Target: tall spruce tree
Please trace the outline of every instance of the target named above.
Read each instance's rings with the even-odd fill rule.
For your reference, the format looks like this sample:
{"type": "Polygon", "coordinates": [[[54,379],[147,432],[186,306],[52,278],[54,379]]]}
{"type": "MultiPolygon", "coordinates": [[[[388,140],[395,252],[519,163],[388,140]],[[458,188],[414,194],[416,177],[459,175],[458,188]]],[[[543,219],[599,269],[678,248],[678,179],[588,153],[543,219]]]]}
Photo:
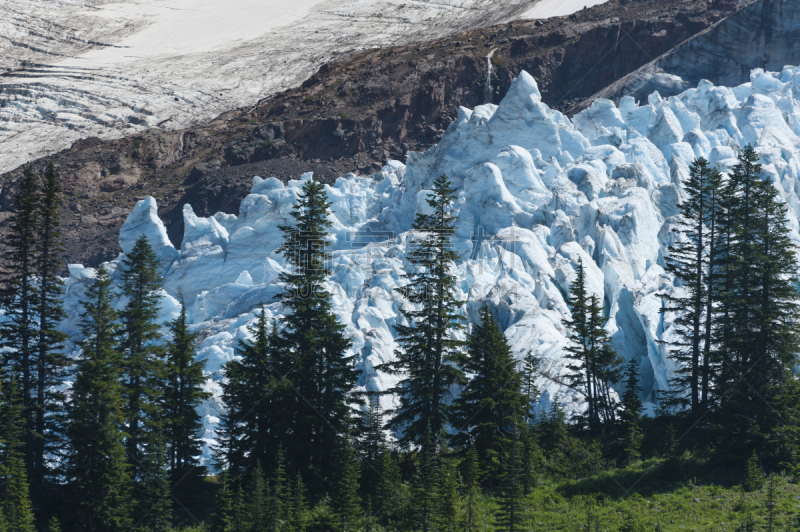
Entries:
{"type": "Polygon", "coordinates": [[[461,301],[456,298],[456,278],[450,267],[460,256],[452,249],[451,240],[457,220],[451,211],[455,196],[447,177],[443,175],[434,180],[433,188],[426,201],[431,210],[430,214],[417,213],[413,226],[416,232],[413,252],[407,257],[411,271],[403,275],[408,284],[397,290],[414,308],[400,310],[406,322],[396,325],[397,341],[402,347],[397,353],[394,361],[381,366],[384,371],[404,377],[390,392],[399,396],[399,405],[393,412],[387,427],[403,432],[398,442],[403,446],[423,445],[426,440],[437,450],[441,447],[446,425],[450,420],[450,408],[448,403],[453,387],[464,382],[464,376],[458,365],[462,357],[461,351],[463,343],[454,337],[455,332],[462,329],[461,301]],[[430,438],[425,437],[430,430],[430,438]]]}
{"type": "Polygon", "coordinates": [[[643,406],[640,399],[641,389],[639,385],[639,370],[638,365],[634,359],[631,359],[625,367],[624,376],[626,388],[622,398],[623,409],[621,413],[621,417],[624,424],[625,452],[629,461],[637,461],[640,457],[640,451],[642,440],[641,419],[643,406]]]}
{"type": "Polygon", "coordinates": [[[523,448],[519,421],[513,423],[510,437],[507,439],[503,462],[500,492],[500,503],[497,516],[498,525],[501,530],[511,532],[522,529],[524,525],[523,480],[523,448]]]}
{"type": "Polygon", "coordinates": [[[34,416],[35,382],[35,355],[38,325],[34,317],[37,299],[35,277],[37,210],[39,199],[37,179],[31,166],[25,168],[19,190],[12,203],[12,215],[8,222],[9,232],[3,240],[4,255],[7,260],[2,283],[1,302],[6,318],[0,326],[0,345],[4,348],[3,359],[4,373],[14,377],[19,384],[23,410],[22,438],[25,444],[24,458],[28,474],[32,476],[36,444],[34,416]]]}
{"type": "Polygon", "coordinates": [[[0,511],[8,531],[34,532],[34,514],[30,496],[30,491],[24,458],[25,447],[23,438],[24,430],[24,408],[22,398],[14,376],[2,383],[0,390],[0,439],[0,511]]]}
{"type": "Polygon", "coordinates": [[[535,381],[539,373],[540,360],[534,354],[532,350],[529,350],[522,361],[521,375],[522,379],[522,392],[526,399],[525,415],[523,419],[526,424],[531,424],[535,417],[534,406],[539,402],[539,391],[535,381]]]}
{"type": "Polygon", "coordinates": [[[169,473],[166,448],[161,432],[155,431],[147,434],[143,447],[142,459],[140,470],[140,481],[135,484],[134,489],[135,498],[134,513],[137,519],[136,529],[141,532],[165,532],[172,529],[171,524],[172,517],[169,473]]]}
{"type": "Polygon", "coordinates": [[[348,440],[342,448],[340,459],[339,475],[333,495],[333,504],[337,517],[339,532],[352,532],[359,529],[362,512],[358,490],[359,469],[352,443],[348,440]]]}
{"type": "Polygon", "coordinates": [[[160,328],[157,322],[160,298],[161,279],[158,262],[146,236],[142,235],[137,240],[132,251],[122,260],[122,272],[123,294],[128,300],[120,315],[121,326],[119,346],[122,353],[125,379],[123,393],[126,402],[124,410],[126,421],[126,447],[131,461],[133,477],[137,479],[144,452],[143,447],[149,432],[158,430],[161,416],[159,397],[163,389],[164,367],[160,328]]]}
{"type": "Polygon", "coordinates": [[[563,322],[570,332],[570,344],[566,349],[566,358],[574,362],[567,365],[570,372],[568,379],[570,386],[584,396],[587,404],[587,414],[578,418],[586,423],[591,431],[598,432],[604,423],[614,422],[616,407],[612,401],[610,384],[619,380],[621,360],[611,347],[608,332],[603,328],[605,321],[602,316],[602,308],[597,296],[587,293],[583,263],[579,260],[575,279],[571,285],[570,302],[572,318],[563,322]]]}
{"type": "Polygon", "coordinates": [[[697,415],[706,409],[708,405],[711,364],[711,332],[715,290],[714,286],[717,227],[718,218],[722,216],[722,188],[721,175],[717,169],[711,169],[705,158],[700,158],[691,163],[689,179],[684,186],[688,197],[682,204],[679,224],[673,229],[681,235],[670,249],[666,262],[667,270],[672,273],[681,284],[684,291],[665,297],[669,303],[661,312],[678,311],[674,325],[678,339],[672,344],[671,356],[677,363],[678,369],[671,381],[671,393],[665,398],[673,407],[688,408],[697,415]]]}
{"type": "Polygon", "coordinates": [[[361,480],[360,484],[363,492],[374,495],[380,480],[380,469],[381,455],[384,449],[386,440],[383,428],[383,417],[378,396],[371,396],[368,408],[362,415],[362,435],[358,442],[361,467],[361,480]]]}
{"type": "Polygon", "coordinates": [[[720,351],[725,355],[729,371],[720,372],[716,388],[727,396],[720,413],[719,420],[724,432],[720,447],[741,457],[754,448],[768,460],[778,460],[787,442],[780,441],[787,428],[797,422],[795,410],[777,411],[776,405],[788,403],[780,401],[782,393],[791,391],[795,378],[792,373],[799,339],[795,324],[800,316],[796,255],[797,251],[790,239],[785,207],[770,180],[762,178],[757,152],[748,145],[742,151],[730,177],[731,208],[728,215],[731,219],[731,239],[726,261],[727,289],[721,294],[719,311],[728,321],[717,336],[720,351]]]}
{"type": "Polygon", "coordinates": [[[280,415],[275,397],[277,385],[282,385],[285,392],[292,393],[275,377],[272,362],[272,355],[277,341],[274,329],[269,331],[263,306],[255,324],[249,328],[251,339],[242,339],[237,346],[241,360],[228,361],[223,370],[225,380],[222,385],[226,411],[223,415],[220,445],[217,450],[217,457],[235,477],[245,476],[257,462],[270,463],[279,449],[281,440],[275,429],[279,422],[276,416],[280,415]]]}
{"type": "Polygon", "coordinates": [[[163,429],[169,461],[170,478],[173,485],[182,481],[191,471],[196,477],[202,473],[198,460],[203,443],[199,436],[199,432],[202,427],[201,418],[197,411],[197,405],[211,395],[201,388],[205,381],[203,373],[205,361],[197,361],[195,347],[196,335],[191,333],[188,328],[185,306],[182,302],[180,315],[170,325],[171,338],[167,346],[166,355],[167,384],[165,388],[162,413],[164,419],[163,429]]]}
{"type": "Polygon", "coordinates": [[[465,449],[472,445],[476,448],[488,481],[494,485],[498,479],[504,452],[514,431],[517,420],[526,416],[527,399],[522,390],[522,377],[516,369],[516,363],[504,333],[485,304],[479,312],[479,323],[475,323],[468,337],[467,353],[462,369],[472,376],[455,402],[454,425],[460,430],[452,439],[453,443],[465,449]]]}
{"type": "Polygon", "coordinates": [[[121,361],[116,342],[116,314],[112,305],[113,298],[110,279],[102,266],[97,272],[97,278],[87,290],[87,300],[83,302],[84,310],[81,317],[81,330],[85,340],[81,343],[82,351],[68,407],[68,424],[69,450],[66,470],[76,509],[76,521],[74,529],[92,532],[109,532],[128,529],[132,524],[130,517],[130,490],[131,482],[122,441],[124,417],[122,411],[124,403],[120,383],[121,361]]]}
{"type": "Polygon", "coordinates": [[[35,268],[38,280],[38,289],[35,312],[38,320],[38,336],[36,348],[36,395],[34,403],[35,416],[34,429],[36,433],[32,483],[38,493],[43,494],[45,479],[48,475],[47,455],[60,456],[62,447],[64,394],[59,390],[69,362],[63,352],[67,335],[55,328],[65,316],[62,306],[63,282],[58,275],[62,267],[63,245],[60,240],[61,191],[53,163],[49,163],[44,176],[37,211],[37,237],[35,268]]]}
{"type": "Polygon", "coordinates": [[[273,394],[276,410],[280,415],[272,430],[281,437],[291,470],[302,472],[305,483],[313,494],[322,493],[324,484],[336,477],[336,465],[329,458],[337,452],[342,442],[339,435],[350,432],[353,416],[353,405],[364,402],[353,394],[359,375],[354,363],[355,355],[347,353],[352,343],[345,335],[345,328],[333,312],[330,293],[325,290],[324,283],[329,272],[328,256],[324,249],[328,236],[330,204],[327,199],[324,185],[313,178],[305,181],[291,214],[295,221],[294,225],[281,226],[284,241],[279,250],[284,256],[290,268],[279,277],[285,288],[279,296],[287,312],[281,319],[273,357],[273,370],[277,382],[273,394]]]}
{"type": "Polygon", "coordinates": [[[459,520],[459,496],[458,489],[460,481],[457,468],[458,461],[453,453],[448,452],[441,455],[439,465],[436,472],[435,493],[435,503],[434,519],[435,527],[438,532],[454,532],[458,530],[459,520]]]}

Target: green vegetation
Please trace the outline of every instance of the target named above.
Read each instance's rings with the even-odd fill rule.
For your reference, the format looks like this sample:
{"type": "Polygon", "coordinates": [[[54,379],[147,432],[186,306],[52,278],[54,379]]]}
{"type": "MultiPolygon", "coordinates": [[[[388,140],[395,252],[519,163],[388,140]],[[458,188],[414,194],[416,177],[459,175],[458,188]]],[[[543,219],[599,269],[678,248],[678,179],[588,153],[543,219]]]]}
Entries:
{"type": "Polygon", "coordinates": [[[291,267],[281,274],[283,317],[272,321],[263,305],[223,371],[222,398],[225,405],[216,451],[216,475],[201,465],[198,404],[205,399],[203,363],[196,360],[195,339],[184,312],[171,323],[158,323],[162,267],[144,236],[118,265],[119,294],[102,267],[84,294],[79,357],[70,368],[61,355],[66,338],[54,327],[63,314],[58,276],[60,193],[52,164],[40,179],[27,169],[16,200],[6,243],[10,265],[1,307],[8,317],[2,330],[3,357],[0,378],[0,531],[185,532],[420,532],[493,531],[796,530],[800,523],[800,381],[792,371],[800,346],[796,325],[800,312],[794,248],[788,238],[785,209],[748,146],[727,180],[701,159],[693,163],[680,218],[681,235],[667,258],[667,267],[686,288],[676,296],[665,294],[665,311],[677,313],[678,340],[668,349],[680,368],[654,416],[644,416],[638,363],[622,361],[611,346],[602,301],[588,290],[582,261],[571,280],[564,384],[582,398],[585,409],[566,412],[558,395],[542,402],[536,382],[542,363],[531,351],[516,359],[488,300],[468,324],[452,266],[459,257],[449,241],[458,222],[453,209],[456,194],[445,175],[436,179],[428,196],[428,214],[416,214],[409,271],[398,291],[408,302],[397,325],[397,356],[379,368],[397,377],[395,386],[383,394],[364,392],[344,326],[337,320],[325,282],[330,274],[324,245],[332,225],[324,186],[313,178],[304,182],[279,249],[291,267]],[[53,385],[66,375],[72,381],[71,393],[61,394],[53,385]]]}

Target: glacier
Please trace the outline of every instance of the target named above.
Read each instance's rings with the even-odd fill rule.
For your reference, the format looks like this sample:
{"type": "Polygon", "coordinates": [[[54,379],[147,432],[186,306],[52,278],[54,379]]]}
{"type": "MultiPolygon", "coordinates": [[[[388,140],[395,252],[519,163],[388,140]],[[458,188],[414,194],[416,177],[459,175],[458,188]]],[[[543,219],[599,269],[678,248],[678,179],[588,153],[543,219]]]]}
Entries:
{"type": "MultiPolygon", "coordinates": [[[[461,109],[439,144],[423,153],[409,153],[406,162],[388,161],[381,171],[367,177],[347,173],[326,189],[331,208],[332,233],[328,242],[330,276],[327,284],[336,314],[345,326],[361,373],[361,390],[386,390],[396,381],[374,368],[392,358],[396,349],[394,326],[403,320],[400,310],[408,304],[395,291],[404,281],[415,213],[425,211],[427,193],[435,176],[445,173],[458,191],[454,209],[459,218],[452,244],[462,257],[454,266],[466,317],[474,318],[481,305],[488,304],[500,322],[517,358],[531,351],[542,359],[540,408],[547,408],[557,397],[568,412],[583,409],[579,395],[564,386],[566,331],[563,323],[570,315],[566,297],[579,260],[586,268],[588,288],[602,300],[614,348],[626,359],[639,363],[645,405],[650,411],[676,369],[663,342],[672,340],[674,313],[661,313],[665,294],[683,290],[663,267],[669,246],[682,236],[674,230],[691,160],[701,155],[725,172],[735,164],[739,148],[752,143],[760,154],[765,177],[772,181],[786,203],[793,242],[800,244],[800,68],[786,66],[780,73],[753,70],[750,82],[736,87],[720,87],[703,80],[698,87],[667,99],[654,92],[644,103],[625,96],[618,105],[601,98],[571,120],[542,103],[535,79],[522,71],[500,104],[461,109]]],[[[170,243],[153,197],[139,202],[121,229],[120,242],[124,254],[104,266],[118,279],[120,261],[140,235],[146,234],[160,261],[164,278],[161,317],[165,322],[178,314],[182,300],[199,339],[198,357],[206,362],[207,389],[214,395],[202,405],[207,461],[223,405],[219,401],[222,365],[236,357],[236,342],[245,338],[262,303],[271,322],[285,311],[275,296],[282,289],[277,279],[286,266],[276,250],[283,240],[278,226],[294,222],[289,213],[304,181],[313,177],[307,173],[285,184],[275,178],[254,176],[252,191],[241,203],[238,215],[219,213],[207,218],[196,215],[189,204],[184,207],[185,236],[179,250],[170,243]]],[[[77,341],[81,300],[96,271],[70,264],[64,303],[70,318],[62,327],[77,341]]],[[[392,397],[383,397],[384,408],[392,405],[392,397]]]]}

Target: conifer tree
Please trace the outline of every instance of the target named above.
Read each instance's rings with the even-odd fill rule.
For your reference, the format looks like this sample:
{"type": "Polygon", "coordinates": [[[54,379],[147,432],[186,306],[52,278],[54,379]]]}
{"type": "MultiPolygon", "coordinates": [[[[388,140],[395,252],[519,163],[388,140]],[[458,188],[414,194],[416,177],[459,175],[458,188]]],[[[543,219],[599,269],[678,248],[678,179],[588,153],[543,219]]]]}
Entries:
{"type": "MultiPolygon", "coordinates": [[[[273,373],[272,353],[277,342],[275,332],[268,330],[265,310],[263,306],[255,324],[248,329],[252,338],[239,341],[238,349],[241,359],[228,362],[223,369],[225,380],[222,385],[226,410],[222,420],[221,443],[217,450],[218,459],[236,476],[244,476],[257,462],[270,463],[280,447],[280,435],[276,433],[278,409],[276,398],[276,379],[273,373]]],[[[292,390],[283,390],[290,394],[292,390]]]]}
{"type": "Polygon", "coordinates": [[[37,209],[37,241],[35,261],[35,269],[38,279],[38,288],[35,311],[38,321],[38,338],[36,344],[36,395],[34,403],[35,416],[34,429],[36,433],[32,480],[37,492],[42,494],[47,473],[46,454],[60,456],[63,430],[63,411],[64,395],[59,390],[68,362],[63,352],[64,345],[67,335],[55,328],[65,316],[62,306],[63,282],[58,275],[62,267],[63,245],[60,240],[60,229],[61,191],[52,161],[45,172],[37,209]]]}
{"type": "Polygon", "coordinates": [[[523,420],[527,424],[531,424],[535,418],[534,411],[534,406],[539,400],[539,391],[535,383],[535,380],[539,372],[539,360],[534,354],[532,350],[529,350],[523,360],[521,373],[522,383],[522,392],[526,399],[525,415],[523,420]]]}
{"type": "Polygon", "coordinates": [[[526,424],[522,423],[520,426],[520,434],[522,449],[520,479],[522,483],[523,494],[528,495],[533,491],[543,460],[543,454],[538,442],[536,427],[532,424],[526,424]]]}
{"type": "Polygon", "coordinates": [[[353,394],[359,375],[354,363],[355,355],[348,353],[351,344],[332,308],[331,296],[323,286],[330,269],[324,247],[328,237],[330,204],[327,200],[324,185],[314,178],[305,181],[291,214],[295,221],[294,225],[281,226],[284,241],[279,250],[284,256],[290,268],[279,277],[285,288],[279,296],[287,312],[281,319],[272,361],[277,383],[273,394],[275,411],[280,414],[272,430],[279,435],[292,470],[299,470],[312,493],[322,493],[325,482],[335,478],[335,461],[329,460],[341,443],[339,434],[350,432],[353,417],[352,405],[363,402],[353,394]]]}
{"type": "Polygon", "coordinates": [[[614,422],[616,406],[612,402],[610,391],[610,384],[619,380],[621,360],[611,347],[608,333],[603,327],[605,321],[602,317],[602,308],[597,296],[589,294],[585,282],[585,273],[582,261],[579,261],[575,278],[571,287],[570,301],[573,319],[563,321],[570,332],[570,344],[566,349],[566,358],[576,362],[566,365],[571,374],[567,377],[571,387],[581,393],[586,399],[587,413],[584,419],[591,431],[598,432],[602,423],[614,422]]]}
{"type": "Polygon", "coordinates": [[[435,451],[432,441],[431,429],[428,427],[421,445],[419,453],[419,462],[412,487],[413,504],[417,525],[424,532],[434,529],[435,509],[435,499],[433,495],[436,473],[438,466],[438,455],[435,451]]]}
{"type": "Polygon", "coordinates": [[[468,338],[467,355],[462,366],[464,371],[473,375],[455,402],[454,423],[460,430],[452,439],[454,444],[465,448],[471,443],[475,446],[484,470],[491,482],[496,482],[503,453],[517,420],[525,416],[527,399],[522,391],[522,379],[505,336],[486,305],[479,312],[479,323],[473,324],[473,329],[468,338]]]}
{"type": "Polygon", "coordinates": [[[302,476],[298,473],[291,484],[286,505],[287,516],[286,520],[287,526],[287,532],[303,532],[307,529],[308,523],[307,513],[308,511],[308,504],[306,500],[306,489],[302,480],[302,476]]]}
{"type": "Polygon", "coordinates": [[[139,516],[137,527],[141,532],[165,532],[171,529],[171,507],[169,473],[165,446],[160,432],[152,432],[147,435],[147,440],[144,444],[143,459],[140,472],[141,481],[135,485],[134,492],[138,495],[134,515],[139,516]]]}
{"type": "Polygon", "coordinates": [[[414,306],[400,311],[407,323],[396,325],[398,343],[403,347],[396,354],[396,360],[380,367],[391,374],[403,375],[403,379],[390,391],[399,397],[399,404],[388,424],[389,429],[403,430],[399,442],[402,446],[422,445],[427,439],[436,451],[441,447],[445,427],[450,418],[448,403],[453,386],[464,383],[463,374],[456,363],[462,358],[462,342],[454,338],[454,333],[463,328],[460,310],[462,303],[456,297],[456,278],[450,267],[460,256],[452,249],[451,240],[457,219],[451,211],[455,195],[446,176],[442,175],[434,181],[433,188],[426,201],[432,214],[417,213],[413,226],[416,232],[413,251],[407,258],[410,264],[409,273],[403,274],[408,283],[397,291],[414,306]],[[430,431],[430,439],[425,435],[430,431]]]}
{"type": "Polygon", "coordinates": [[[381,450],[379,466],[380,475],[376,491],[375,507],[379,516],[386,523],[399,521],[404,501],[405,492],[403,488],[400,471],[391,451],[384,443],[381,450]]]}
{"type": "Polygon", "coordinates": [[[0,326],[0,345],[4,348],[3,361],[4,371],[18,382],[23,410],[22,437],[25,445],[24,458],[29,475],[33,473],[36,440],[34,419],[35,377],[35,354],[38,325],[34,318],[37,299],[37,289],[34,281],[37,233],[37,208],[39,199],[37,180],[31,166],[25,168],[19,191],[13,200],[12,215],[8,222],[9,232],[3,240],[4,255],[7,260],[7,268],[4,272],[0,302],[7,318],[0,326]]]}
{"type": "Polygon", "coordinates": [[[501,530],[512,532],[523,528],[524,507],[523,502],[523,485],[522,474],[523,470],[522,455],[522,448],[519,423],[514,423],[511,436],[507,441],[503,463],[500,496],[500,504],[498,514],[498,525],[501,530]]]}
{"type": "Polygon", "coordinates": [[[480,484],[479,485],[480,467],[477,450],[475,449],[474,445],[470,445],[467,451],[464,463],[464,486],[466,497],[466,517],[465,528],[466,532],[472,532],[474,525],[476,510],[476,498],[480,484]]]}
{"type": "Polygon", "coordinates": [[[383,419],[379,399],[376,395],[370,399],[367,411],[362,415],[362,436],[359,441],[359,451],[361,463],[361,488],[364,493],[374,494],[380,481],[380,471],[381,455],[384,451],[385,443],[385,435],[383,431],[383,419]]]}
{"type": "Polygon", "coordinates": [[[191,471],[198,477],[201,473],[197,457],[201,454],[202,442],[199,435],[202,425],[200,416],[197,411],[197,405],[211,395],[201,388],[205,381],[203,370],[206,361],[196,361],[195,336],[188,329],[185,305],[182,304],[180,316],[170,325],[171,337],[166,353],[167,384],[165,390],[163,405],[164,424],[163,428],[169,460],[170,479],[173,485],[181,481],[191,471]]]}
{"type": "Polygon", "coordinates": [[[639,385],[639,373],[638,366],[635,360],[631,359],[626,366],[624,374],[626,388],[622,398],[623,410],[621,414],[624,425],[623,429],[625,432],[625,451],[629,461],[637,461],[640,457],[640,449],[642,441],[641,421],[642,409],[643,407],[640,399],[641,389],[639,385]]]}
{"type": "Polygon", "coordinates": [[[778,460],[787,443],[768,436],[786,433],[785,426],[796,422],[793,410],[777,411],[774,405],[781,404],[780,396],[793,382],[792,368],[796,361],[798,333],[795,325],[800,315],[796,258],[796,248],[790,239],[785,206],[780,202],[773,184],[762,176],[757,153],[748,145],[741,153],[730,177],[732,231],[726,263],[727,289],[721,294],[718,312],[724,317],[725,326],[717,336],[720,350],[726,358],[727,371],[721,372],[715,387],[727,396],[718,418],[724,435],[720,444],[729,454],[743,456],[748,449],[761,448],[767,459],[778,460]]]}
{"type": "Polygon", "coordinates": [[[671,387],[670,401],[674,406],[690,408],[696,414],[703,410],[707,401],[708,385],[709,351],[704,345],[709,317],[707,310],[713,307],[709,287],[713,267],[708,261],[714,254],[711,228],[715,226],[719,184],[718,173],[713,173],[705,159],[700,157],[690,165],[690,176],[685,188],[689,198],[681,204],[680,224],[673,230],[682,234],[676,245],[671,246],[666,261],[667,268],[682,284],[685,294],[666,296],[669,304],[661,310],[679,312],[674,324],[679,339],[672,345],[670,355],[677,363],[678,368],[670,383],[671,387]]]}
{"type": "Polygon", "coordinates": [[[359,467],[356,460],[352,443],[347,439],[341,452],[339,475],[334,494],[333,505],[338,518],[340,532],[351,532],[358,529],[362,511],[358,494],[359,467]]]}
{"type": "Polygon", "coordinates": [[[35,532],[33,507],[30,498],[30,492],[24,458],[25,445],[22,438],[24,426],[23,413],[24,409],[18,386],[13,378],[3,383],[0,392],[0,440],[0,512],[3,516],[4,523],[8,530],[23,532],[35,532]]]}
{"type": "Polygon", "coordinates": [[[434,521],[438,532],[455,532],[458,528],[458,520],[459,500],[458,487],[459,481],[457,467],[457,461],[451,453],[442,453],[436,473],[434,521]]]}
{"type": "Polygon", "coordinates": [[[121,362],[116,343],[116,314],[112,305],[111,283],[105,270],[101,267],[97,272],[97,278],[87,290],[87,300],[83,302],[84,311],[81,317],[81,330],[85,339],[81,344],[82,352],[68,407],[68,420],[67,431],[70,449],[67,459],[67,474],[75,501],[79,522],[78,529],[89,531],[108,531],[128,529],[132,523],[130,519],[130,479],[122,442],[123,400],[119,382],[121,362]]]}
{"type": "Polygon", "coordinates": [[[143,459],[143,444],[150,432],[158,430],[161,416],[159,396],[162,390],[164,377],[163,348],[160,342],[161,338],[160,327],[157,321],[160,299],[161,278],[157,259],[146,237],[142,235],[136,242],[133,249],[122,261],[123,295],[129,299],[120,315],[121,321],[119,346],[122,353],[125,378],[123,392],[126,403],[124,409],[126,421],[126,447],[131,461],[133,478],[138,478],[140,466],[143,459]]]}
{"type": "Polygon", "coordinates": [[[249,532],[271,532],[270,525],[274,522],[275,518],[271,515],[274,510],[273,502],[270,497],[269,486],[261,466],[260,461],[257,461],[254,469],[251,474],[247,494],[246,512],[249,522],[249,532]]]}

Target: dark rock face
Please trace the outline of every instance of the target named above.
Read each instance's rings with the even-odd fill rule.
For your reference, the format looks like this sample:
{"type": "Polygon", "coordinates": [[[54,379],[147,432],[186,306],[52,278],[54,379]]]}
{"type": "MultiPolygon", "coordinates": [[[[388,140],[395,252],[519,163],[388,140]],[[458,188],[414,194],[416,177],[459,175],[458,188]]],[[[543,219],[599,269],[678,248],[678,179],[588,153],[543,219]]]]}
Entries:
{"type": "MultiPolygon", "coordinates": [[[[377,171],[388,158],[404,160],[407,151],[422,151],[436,143],[462,106],[471,107],[500,100],[514,79],[524,68],[536,78],[545,102],[571,115],[587,98],[757,0],[611,0],[605,4],[564,17],[540,21],[522,21],[462,33],[446,39],[386,49],[368,50],[326,65],[298,88],[279,94],[250,109],[226,113],[210,123],[181,131],[152,130],[134,137],[110,141],[87,139],[33,167],[40,169],[50,160],[55,161],[68,204],[81,206],[64,210],[63,228],[68,248],[65,261],[95,265],[118,254],[117,235],[124,216],[111,216],[112,209],[129,209],[147,194],[156,197],[173,243],[180,245],[183,230],[182,205],[190,202],[198,215],[207,216],[219,210],[236,214],[241,199],[249,192],[253,175],[272,176],[285,180],[312,170],[327,182],[350,171],[365,174],[377,171]],[[487,88],[487,55],[492,51],[493,75],[487,88]]],[[[22,172],[21,168],[0,176],[0,235],[3,217],[22,172]]]]}
{"type": "Polygon", "coordinates": [[[750,80],[751,69],[758,68],[779,72],[785,65],[800,65],[800,3],[795,0],[762,0],[745,7],[725,20],[698,34],[686,42],[611,85],[596,95],[616,100],[629,93],[638,99],[643,99],[657,89],[662,96],[670,96],[695,86],[704,78],[717,85],[735,86],[750,80]]]}

